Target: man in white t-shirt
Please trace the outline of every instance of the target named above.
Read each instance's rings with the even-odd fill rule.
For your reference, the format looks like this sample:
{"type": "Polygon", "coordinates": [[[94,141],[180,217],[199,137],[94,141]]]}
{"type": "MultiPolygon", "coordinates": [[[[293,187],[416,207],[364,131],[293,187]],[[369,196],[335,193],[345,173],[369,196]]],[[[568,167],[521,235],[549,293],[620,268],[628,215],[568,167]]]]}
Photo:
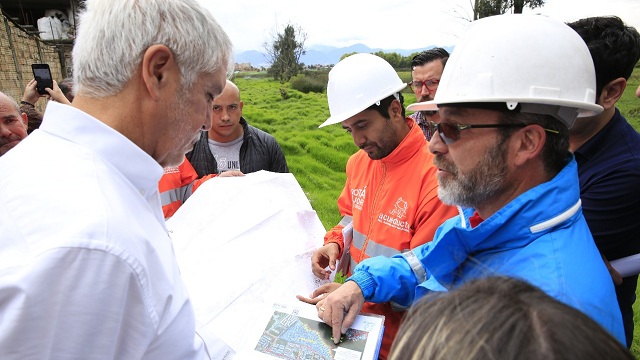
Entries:
{"type": "Polygon", "coordinates": [[[222,94],[213,99],[212,126],[208,133],[203,133],[187,157],[200,177],[212,174],[219,174],[226,171],[239,170],[243,173],[249,173],[261,170],[284,173],[289,172],[285,157],[279,144],[273,136],[248,124],[242,115],[242,111],[244,104],[240,96],[240,89],[232,82],[228,80],[222,94]]]}
{"type": "Polygon", "coordinates": [[[0,359],[206,359],[211,339],[197,334],[193,307],[181,278],[161,209],[158,185],[164,167],[179,165],[202,131],[210,129],[212,101],[223,89],[232,61],[232,43],[212,15],[194,0],[86,0],[73,50],[73,70],[76,95],[72,105],[49,102],[40,128],[0,158],[0,296],[0,359]]]}

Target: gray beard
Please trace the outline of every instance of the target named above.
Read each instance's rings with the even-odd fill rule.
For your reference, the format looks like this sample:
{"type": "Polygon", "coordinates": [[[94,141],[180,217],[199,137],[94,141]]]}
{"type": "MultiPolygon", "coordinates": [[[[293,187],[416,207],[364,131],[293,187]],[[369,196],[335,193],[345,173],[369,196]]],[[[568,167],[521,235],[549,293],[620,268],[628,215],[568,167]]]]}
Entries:
{"type": "Polygon", "coordinates": [[[439,185],[438,192],[438,196],[443,203],[450,205],[456,205],[468,208],[476,208],[492,199],[502,190],[505,176],[507,172],[506,159],[506,141],[502,141],[487,151],[486,151],[480,163],[467,174],[461,175],[456,170],[456,179],[442,181],[439,177],[438,179],[439,185]]]}

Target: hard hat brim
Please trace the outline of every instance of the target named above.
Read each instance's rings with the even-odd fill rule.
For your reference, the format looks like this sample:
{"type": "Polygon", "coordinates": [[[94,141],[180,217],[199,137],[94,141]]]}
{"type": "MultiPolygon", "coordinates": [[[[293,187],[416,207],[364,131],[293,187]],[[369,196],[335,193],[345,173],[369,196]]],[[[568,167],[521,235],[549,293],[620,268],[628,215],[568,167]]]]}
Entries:
{"type": "Polygon", "coordinates": [[[437,111],[438,109],[438,104],[433,100],[430,101],[422,102],[415,103],[408,105],[407,110],[410,111],[437,111]]]}
{"type": "MultiPolygon", "coordinates": [[[[345,112],[338,114],[330,116],[327,120],[320,125],[319,128],[330,125],[340,123],[345,120],[365,110],[370,106],[374,104],[373,103],[360,108],[356,108],[351,111],[345,112]]],[[[384,96],[380,100],[381,100],[389,96],[399,92],[406,88],[407,83],[402,83],[402,86],[400,86],[384,96]]]]}
{"type": "MultiPolygon", "coordinates": [[[[467,99],[454,101],[450,100],[433,100],[411,104],[407,108],[408,111],[429,111],[438,110],[438,106],[445,106],[449,104],[480,103],[486,102],[489,103],[494,103],[503,102],[538,105],[544,105],[559,106],[569,108],[574,108],[579,113],[578,117],[587,117],[596,115],[602,112],[603,108],[599,105],[592,103],[558,99],[551,98],[549,99],[538,99],[534,102],[529,99],[507,99],[485,98],[472,99],[467,99]]],[[[534,111],[526,111],[529,112],[536,112],[534,111]]]]}

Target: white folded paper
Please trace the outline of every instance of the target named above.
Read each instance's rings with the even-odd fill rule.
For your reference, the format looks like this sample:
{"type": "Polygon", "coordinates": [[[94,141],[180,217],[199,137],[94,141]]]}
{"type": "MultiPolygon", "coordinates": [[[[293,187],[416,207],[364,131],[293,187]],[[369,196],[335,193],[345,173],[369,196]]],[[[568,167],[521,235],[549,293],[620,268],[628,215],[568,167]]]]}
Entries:
{"type": "Polygon", "coordinates": [[[640,254],[636,254],[634,255],[610,261],[610,263],[614,269],[619,272],[622,277],[626,277],[638,274],[640,273],[640,254]]]}
{"type": "MultiPolygon", "coordinates": [[[[247,338],[256,319],[272,309],[274,303],[298,302],[294,295],[300,294],[309,296],[314,289],[326,282],[315,277],[311,271],[311,255],[315,249],[322,245],[325,229],[293,175],[261,171],[241,177],[217,177],[203,183],[166,224],[171,236],[183,279],[189,292],[200,328],[198,332],[204,338],[208,334],[214,335],[232,348],[236,353],[245,351],[252,339],[247,338]]],[[[215,340],[208,347],[215,347],[215,340]]]]}

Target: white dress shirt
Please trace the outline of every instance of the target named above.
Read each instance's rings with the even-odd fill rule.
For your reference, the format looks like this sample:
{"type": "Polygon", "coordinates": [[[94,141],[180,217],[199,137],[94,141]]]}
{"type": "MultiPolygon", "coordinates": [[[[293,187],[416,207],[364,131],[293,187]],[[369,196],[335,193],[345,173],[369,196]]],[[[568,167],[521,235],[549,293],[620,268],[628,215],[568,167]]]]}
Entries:
{"type": "Polygon", "coordinates": [[[166,231],[158,193],[158,182],[164,171],[157,162],[121,134],[85,113],[69,106],[49,102],[42,125],[12,150],[0,158],[0,359],[199,359],[205,356],[202,341],[196,334],[193,310],[181,278],[170,239],[166,231]]]}

